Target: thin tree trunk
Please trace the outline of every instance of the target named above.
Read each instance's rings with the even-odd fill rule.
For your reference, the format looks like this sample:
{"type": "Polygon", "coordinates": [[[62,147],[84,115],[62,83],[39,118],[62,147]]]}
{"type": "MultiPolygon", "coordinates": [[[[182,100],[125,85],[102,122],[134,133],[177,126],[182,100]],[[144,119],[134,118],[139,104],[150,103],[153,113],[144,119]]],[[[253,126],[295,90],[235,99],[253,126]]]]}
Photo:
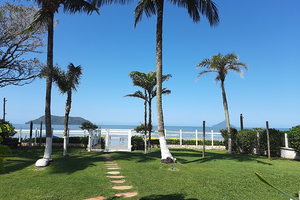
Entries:
{"type": "Polygon", "coordinates": [[[172,156],[167,145],[165,136],[164,131],[164,122],[163,118],[162,101],[162,38],[163,16],[163,8],[164,0],[157,0],[157,18],[156,39],[156,61],[157,83],[157,117],[158,129],[159,139],[161,151],[161,162],[167,163],[176,161],[176,159],[172,157],[172,156]]]}
{"type": "MultiPolygon", "coordinates": [[[[144,129],[145,133],[144,131],[145,137],[144,136],[145,141],[145,154],[147,154],[147,129],[146,131],[147,127],[146,129],[147,125],[147,103],[146,99],[144,103],[145,109],[144,124],[145,131],[144,129]]],[[[145,88],[145,97],[147,100],[147,95],[146,90],[145,88]]]]}
{"type": "Polygon", "coordinates": [[[52,148],[52,138],[51,117],[51,111],[50,107],[51,103],[51,90],[52,86],[53,66],[53,25],[54,13],[48,12],[48,25],[47,23],[48,29],[48,34],[47,55],[47,71],[46,92],[45,113],[46,137],[46,145],[44,153],[44,159],[46,159],[51,160],[52,148]]]}
{"type": "Polygon", "coordinates": [[[224,84],[224,81],[221,81],[222,92],[223,102],[224,111],[225,111],[226,126],[228,134],[228,153],[231,154],[232,152],[231,134],[230,129],[230,123],[228,107],[226,96],[224,84]]]}
{"type": "Polygon", "coordinates": [[[152,119],[151,114],[152,116],[151,100],[150,97],[151,99],[150,93],[149,95],[149,99],[148,103],[149,109],[148,107],[149,111],[149,121],[148,130],[149,134],[148,147],[148,153],[151,153],[151,139],[152,123],[152,119]]]}
{"type": "Polygon", "coordinates": [[[68,129],[68,125],[69,115],[71,107],[71,100],[72,92],[71,90],[67,92],[67,97],[66,106],[65,110],[66,110],[65,114],[64,129],[64,139],[63,152],[63,156],[66,156],[67,154],[67,141],[68,133],[67,135],[68,129]]]}

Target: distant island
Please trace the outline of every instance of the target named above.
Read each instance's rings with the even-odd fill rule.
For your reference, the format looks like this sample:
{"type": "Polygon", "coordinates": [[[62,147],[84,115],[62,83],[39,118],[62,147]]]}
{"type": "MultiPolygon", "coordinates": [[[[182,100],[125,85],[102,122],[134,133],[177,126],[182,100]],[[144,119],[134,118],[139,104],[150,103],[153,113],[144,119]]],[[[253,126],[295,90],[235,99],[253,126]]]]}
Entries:
{"type": "MultiPolygon", "coordinates": [[[[80,125],[85,122],[90,122],[90,121],[80,117],[69,117],[69,125],[80,125]]],[[[64,125],[64,121],[65,117],[63,116],[53,116],[52,114],[51,119],[52,126],[53,125],[64,125]]],[[[30,124],[31,121],[34,123],[32,124],[40,124],[42,120],[43,124],[45,124],[45,114],[37,119],[33,120],[27,122],[24,124],[30,124]]]]}
{"type": "MultiPolygon", "coordinates": [[[[226,128],[226,121],[222,121],[224,122],[221,122],[217,124],[212,126],[214,128],[226,128]]],[[[235,127],[235,126],[231,124],[230,123],[230,127],[236,128],[235,127]]]]}

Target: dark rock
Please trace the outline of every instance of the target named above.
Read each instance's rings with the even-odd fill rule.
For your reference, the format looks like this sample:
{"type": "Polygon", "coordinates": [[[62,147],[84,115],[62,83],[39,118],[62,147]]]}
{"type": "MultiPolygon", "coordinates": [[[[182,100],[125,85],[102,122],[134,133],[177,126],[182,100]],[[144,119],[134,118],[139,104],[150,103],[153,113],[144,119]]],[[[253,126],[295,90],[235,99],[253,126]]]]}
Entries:
{"type": "Polygon", "coordinates": [[[169,164],[172,163],[177,163],[177,161],[174,157],[174,161],[172,158],[168,157],[165,159],[161,159],[161,163],[169,164]]]}

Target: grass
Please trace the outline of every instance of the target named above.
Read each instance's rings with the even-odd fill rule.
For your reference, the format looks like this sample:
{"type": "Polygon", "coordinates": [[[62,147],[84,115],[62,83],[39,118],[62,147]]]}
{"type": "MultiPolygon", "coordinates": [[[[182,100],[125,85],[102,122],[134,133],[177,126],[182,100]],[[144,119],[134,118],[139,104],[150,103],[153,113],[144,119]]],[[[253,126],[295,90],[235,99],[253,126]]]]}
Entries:
{"type": "MultiPolygon", "coordinates": [[[[297,161],[275,158],[271,161],[264,157],[249,155],[234,154],[230,155],[225,151],[210,150],[206,152],[206,157],[202,159],[202,151],[189,149],[171,149],[172,154],[179,162],[175,164],[160,164],[160,149],[154,149],[151,154],[143,154],[143,151],[109,153],[122,169],[118,170],[125,176],[126,182],[119,185],[130,185],[134,187],[127,191],[138,191],[138,196],[129,199],[154,200],[173,200],[220,199],[287,199],[285,196],[261,182],[253,172],[256,171],[277,187],[296,198],[300,189],[300,163],[297,161]],[[173,172],[172,168],[177,168],[173,172]]],[[[62,148],[53,148],[52,157],[54,161],[48,167],[37,170],[34,164],[36,160],[42,156],[44,149],[34,148],[13,149],[13,155],[7,158],[5,165],[5,172],[0,172],[0,199],[43,199],[80,200],[104,195],[108,200],[121,199],[113,196],[120,191],[110,188],[115,185],[106,176],[107,169],[104,165],[104,158],[100,152],[87,152],[81,148],[68,148],[69,156],[62,158],[62,148]]]]}

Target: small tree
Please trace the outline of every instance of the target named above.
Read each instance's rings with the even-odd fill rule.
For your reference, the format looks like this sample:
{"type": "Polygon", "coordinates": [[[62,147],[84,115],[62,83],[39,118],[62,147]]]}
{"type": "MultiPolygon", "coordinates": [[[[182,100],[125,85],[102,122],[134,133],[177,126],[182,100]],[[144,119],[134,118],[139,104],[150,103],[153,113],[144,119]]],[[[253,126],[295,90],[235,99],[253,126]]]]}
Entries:
{"type": "Polygon", "coordinates": [[[13,126],[8,122],[3,120],[0,120],[0,136],[2,137],[3,143],[6,143],[9,139],[9,138],[14,136],[17,132],[15,131],[13,126]]]}
{"type": "MultiPolygon", "coordinates": [[[[273,157],[278,156],[276,157],[280,157],[281,153],[280,149],[283,145],[284,133],[278,130],[274,129],[269,129],[270,150],[270,155],[273,157]]],[[[260,144],[260,149],[264,151],[265,151],[268,149],[267,144],[267,134],[266,130],[263,130],[260,134],[259,140],[260,144]]]]}
{"type": "Polygon", "coordinates": [[[99,128],[97,125],[90,122],[86,122],[82,123],[82,126],[78,128],[81,128],[83,130],[89,130],[87,131],[93,130],[97,130],[95,129],[99,128]]]}
{"type": "Polygon", "coordinates": [[[255,153],[254,152],[254,149],[257,145],[257,139],[256,132],[254,130],[248,129],[243,129],[237,133],[237,138],[236,136],[238,146],[242,151],[242,153],[251,154],[255,153]]]}
{"type": "MultiPolygon", "coordinates": [[[[237,143],[237,129],[236,129],[232,127],[230,127],[231,138],[232,144],[232,151],[236,153],[239,152],[238,146],[237,143]]],[[[228,133],[227,129],[221,129],[220,132],[222,136],[224,139],[224,144],[227,150],[228,150],[228,133]]]]}

